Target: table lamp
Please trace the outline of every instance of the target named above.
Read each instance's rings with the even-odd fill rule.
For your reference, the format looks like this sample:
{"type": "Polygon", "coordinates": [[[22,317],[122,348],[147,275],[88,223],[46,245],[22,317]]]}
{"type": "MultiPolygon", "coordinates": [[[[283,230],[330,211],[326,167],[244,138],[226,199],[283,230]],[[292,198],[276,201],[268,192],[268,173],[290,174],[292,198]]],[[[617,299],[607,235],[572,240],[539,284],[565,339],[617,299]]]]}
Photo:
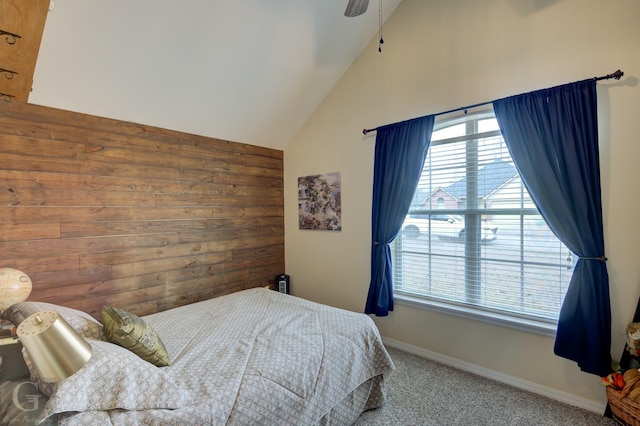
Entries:
{"type": "MultiPolygon", "coordinates": [[[[17,336],[29,355],[36,370],[41,379],[46,382],[52,382],[59,381],[73,374],[86,364],[91,356],[91,347],[85,339],[81,336],[55,311],[43,311],[31,315],[20,323],[17,329],[17,336]]],[[[24,301],[29,297],[32,289],[32,282],[28,275],[21,271],[11,268],[0,268],[0,313],[13,304],[24,301]]]]}
{"type": "Polygon", "coordinates": [[[64,379],[72,375],[85,365],[92,355],[92,349],[88,342],[73,329],[56,311],[48,310],[34,313],[21,322],[17,329],[17,335],[30,357],[39,377],[46,382],[56,382],[64,379]]]}

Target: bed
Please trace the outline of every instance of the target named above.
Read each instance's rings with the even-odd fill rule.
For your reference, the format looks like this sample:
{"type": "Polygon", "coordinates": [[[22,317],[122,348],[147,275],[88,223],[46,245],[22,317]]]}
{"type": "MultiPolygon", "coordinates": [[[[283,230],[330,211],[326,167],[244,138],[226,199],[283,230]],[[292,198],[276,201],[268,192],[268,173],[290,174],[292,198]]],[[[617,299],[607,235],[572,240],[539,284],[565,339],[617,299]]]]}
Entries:
{"type": "Polygon", "coordinates": [[[107,341],[102,325],[88,314],[73,309],[41,302],[22,302],[7,309],[3,315],[16,324],[35,311],[54,309],[92,345],[92,356],[86,365],[71,377],[54,384],[41,382],[26,355],[25,360],[31,375],[30,379],[44,396],[38,419],[45,422],[57,421],[63,425],[181,425],[351,425],[362,412],[383,405],[385,401],[385,377],[395,369],[372,319],[365,315],[323,305],[263,288],[255,288],[145,316],[141,319],[154,330],[166,349],[170,364],[163,367],[153,365],[123,347],[107,341]]]}

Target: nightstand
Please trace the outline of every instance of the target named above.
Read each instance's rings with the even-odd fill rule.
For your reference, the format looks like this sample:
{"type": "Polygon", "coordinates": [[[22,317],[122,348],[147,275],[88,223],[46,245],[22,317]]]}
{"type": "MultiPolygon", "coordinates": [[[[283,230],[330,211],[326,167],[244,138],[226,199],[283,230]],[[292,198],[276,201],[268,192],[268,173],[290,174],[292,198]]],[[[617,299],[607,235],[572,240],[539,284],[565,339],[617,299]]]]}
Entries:
{"type": "Polygon", "coordinates": [[[10,337],[0,337],[0,358],[1,362],[0,369],[0,382],[7,380],[14,380],[29,377],[29,371],[25,364],[22,352],[22,346],[19,340],[16,336],[10,337]]]}

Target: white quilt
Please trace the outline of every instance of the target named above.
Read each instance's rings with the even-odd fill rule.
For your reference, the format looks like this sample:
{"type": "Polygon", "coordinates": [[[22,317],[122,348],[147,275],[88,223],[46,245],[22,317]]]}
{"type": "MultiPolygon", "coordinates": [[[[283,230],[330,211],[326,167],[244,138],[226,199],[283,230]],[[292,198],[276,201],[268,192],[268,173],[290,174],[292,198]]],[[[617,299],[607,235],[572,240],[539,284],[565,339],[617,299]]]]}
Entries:
{"type": "MultiPolygon", "coordinates": [[[[190,404],[176,409],[85,411],[72,415],[60,414],[60,424],[167,425],[314,425],[349,394],[369,379],[389,373],[394,369],[393,363],[383,345],[377,329],[369,316],[322,305],[262,288],[256,288],[142,317],[154,328],[165,344],[172,364],[161,369],[190,393],[190,404]]],[[[369,408],[383,404],[383,394],[381,400],[362,402],[369,408]]],[[[333,415],[331,423],[341,424],[341,417],[333,415]]]]}

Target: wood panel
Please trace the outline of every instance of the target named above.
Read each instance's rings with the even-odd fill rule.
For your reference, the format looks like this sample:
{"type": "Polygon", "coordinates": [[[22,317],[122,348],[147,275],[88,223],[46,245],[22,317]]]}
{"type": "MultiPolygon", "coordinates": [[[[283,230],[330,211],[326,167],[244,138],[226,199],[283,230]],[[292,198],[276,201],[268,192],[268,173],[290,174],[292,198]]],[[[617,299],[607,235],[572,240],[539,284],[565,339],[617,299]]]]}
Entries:
{"type": "Polygon", "coordinates": [[[274,286],[274,277],[284,271],[284,216],[283,157],[281,151],[204,137],[17,102],[0,102],[0,267],[12,267],[26,272],[32,278],[33,290],[30,298],[82,309],[99,318],[102,305],[112,305],[143,315],[256,286],[274,286]]]}

